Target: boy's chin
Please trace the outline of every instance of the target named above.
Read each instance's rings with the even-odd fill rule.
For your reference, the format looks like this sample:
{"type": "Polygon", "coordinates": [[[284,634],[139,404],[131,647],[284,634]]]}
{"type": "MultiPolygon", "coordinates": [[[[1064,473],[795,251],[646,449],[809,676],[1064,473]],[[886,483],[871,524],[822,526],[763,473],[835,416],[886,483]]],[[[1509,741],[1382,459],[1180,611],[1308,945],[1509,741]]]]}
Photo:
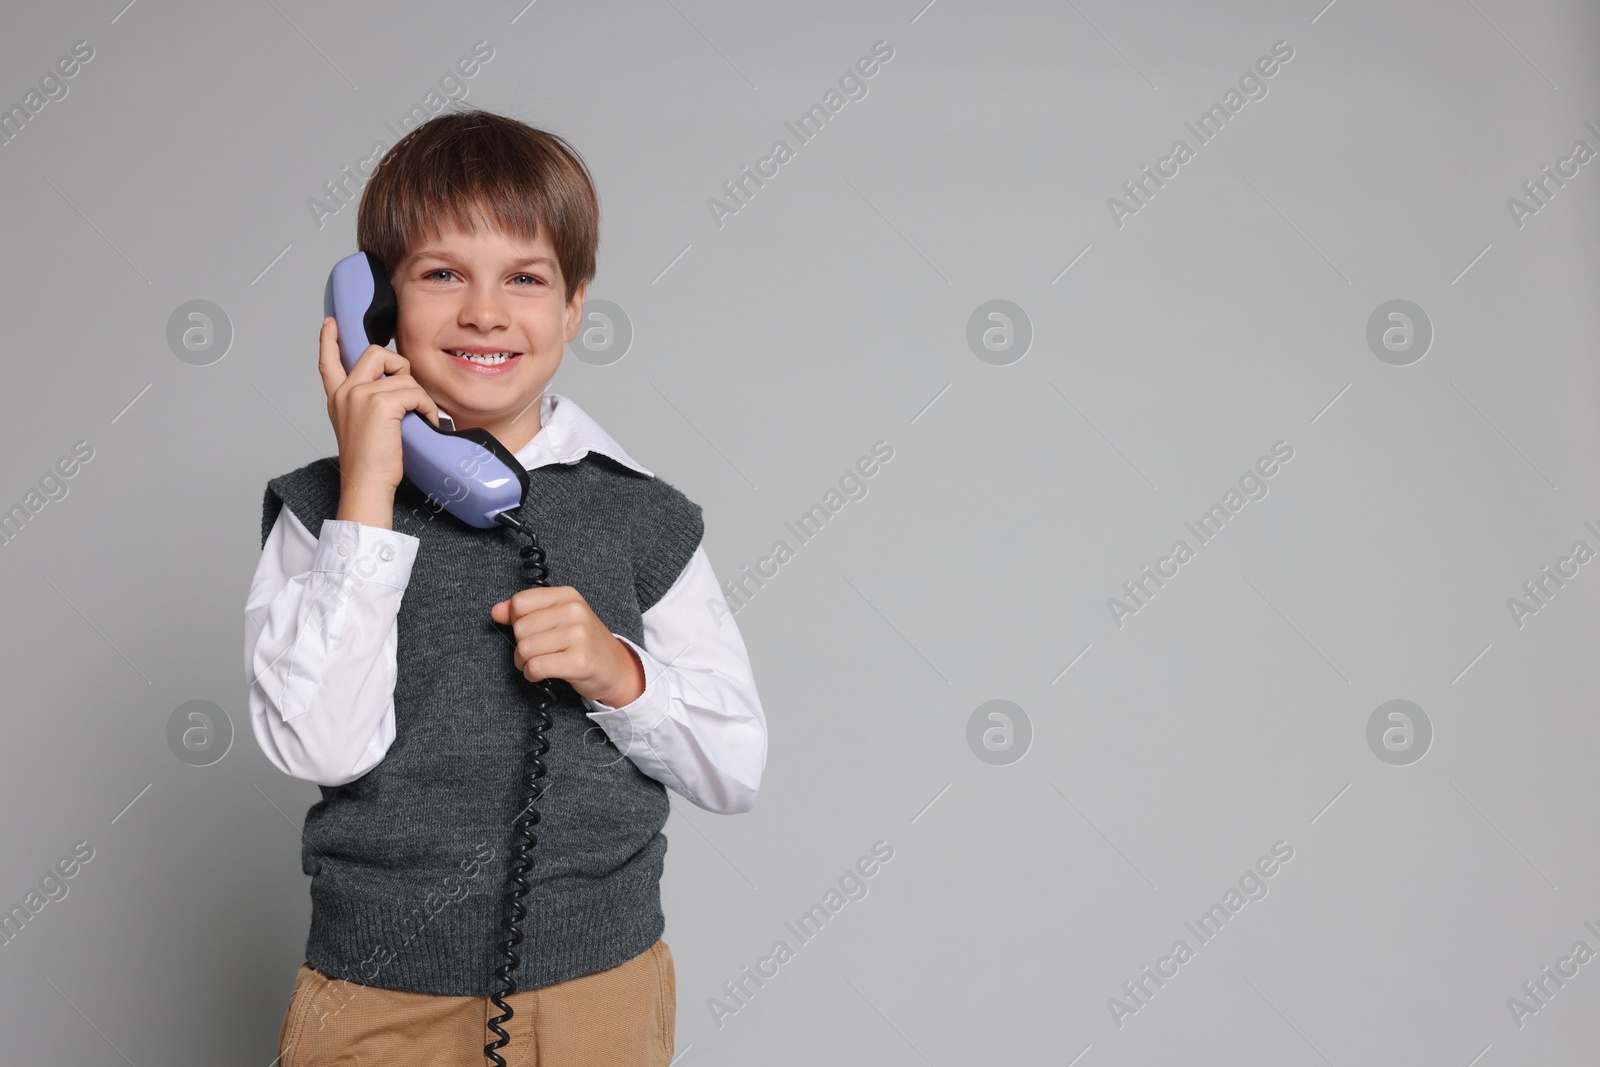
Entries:
{"type": "Polygon", "coordinates": [[[526,413],[538,400],[540,393],[536,390],[524,396],[525,390],[515,388],[508,382],[503,385],[497,385],[481,392],[428,392],[440,409],[449,414],[458,427],[479,426],[502,422],[526,413]]]}

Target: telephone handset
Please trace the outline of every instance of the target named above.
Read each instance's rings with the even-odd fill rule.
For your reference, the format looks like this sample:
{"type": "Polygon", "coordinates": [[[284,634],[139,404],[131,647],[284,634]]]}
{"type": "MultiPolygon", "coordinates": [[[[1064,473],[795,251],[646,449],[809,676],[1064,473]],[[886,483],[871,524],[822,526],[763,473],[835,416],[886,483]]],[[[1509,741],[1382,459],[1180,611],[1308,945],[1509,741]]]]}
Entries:
{"type": "MultiPolygon", "coordinates": [[[[439,412],[441,428],[437,430],[415,411],[408,411],[401,422],[404,477],[463,523],[485,530],[503,524],[528,540],[518,550],[530,587],[548,587],[544,554],[531,527],[517,516],[530,488],[527,471],[509,450],[482,427],[457,430],[447,414],[439,412]]],[[[484,1053],[498,1067],[506,1067],[506,1061],[497,1051],[511,1042],[503,1025],[515,1014],[504,998],[517,992],[518,947],[522,944],[521,922],[527,913],[520,900],[531,889],[524,877],[532,868],[530,853],[538,842],[533,830],[541,818],[534,806],[546,788],[544,754],[550,749],[546,734],[552,724],[549,712],[556,702],[552,679],[529,684],[533,698],[527,746],[524,754],[521,797],[513,830],[512,857],[504,896],[502,926],[506,936],[497,947],[502,962],[494,969],[498,985],[490,999],[502,1014],[485,1021],[496,1040],[486,1043],[484,1053]]],[[[336,318],[341,359],[347,373],[370,343],[384,345],[395,336],[399,304],[385,267],[375,255],[364,250],[341,259],[332,269],[325,289],[324,314],[336,318]]]]}
{"type": "MultiPolygon", "coordinates": [[[[484,428],[457,430],[448,414],[439,412],[440,429],[436,429],[414,410],[402,418],[401,429],[404,475],[420,490],[464,522],[479,528],[492,528],[506,511],[520,508],[529,484],[526,471],[508,450],[484,428]]],[[[395,336],[399,304],[385,268],[373,253],[362,251],[341,259],[331,271],[325,291],[324,314],[336,318],[341,359],[347,373],[370,344],[385,345],[395,336]]]]}

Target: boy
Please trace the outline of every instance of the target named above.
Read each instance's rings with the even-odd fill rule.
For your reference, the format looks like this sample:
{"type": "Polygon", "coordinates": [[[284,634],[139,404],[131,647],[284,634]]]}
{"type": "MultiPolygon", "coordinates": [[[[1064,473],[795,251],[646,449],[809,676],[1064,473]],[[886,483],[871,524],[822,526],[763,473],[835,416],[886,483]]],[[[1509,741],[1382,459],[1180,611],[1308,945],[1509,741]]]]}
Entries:
{"type": "Polygon", "coordinates": [[[674,1043],[675,977],[659,900],[670,787],[704,809],[732,814],[752,809],[766,758],[766,727],[743,642],[705,556],[701,509],[633,459],[571,400],[545,390],[578,326],[598,240],[598,206],[587,167],[562,138],[488,112],[442,113],[406,135],[386,155],[361,196],[356,238],[388,268],[398,298],[397,349],[369,346],[347,374],[339,361],[335,320],[323,320],[319,364],[339,452],[269,481],[263,508],[263,554],[247,600],[245,654],[253,734],[271,763],[323,787],[305,819],[301,864],[311,879],[311,931],[279,1035],[280,1067],[359,1063],[475,1067],[485,1063],[493,1006],[513,824],[521,814],[531,681],[557,678],[523,927],[505,1063],[542,1067],[669,1063],[674,1043]],[[530,489],[519,514],[546,553],[548,587],[526,588],[514,533],[465,525],[403,480],[399,420],[412,409],[434,425],[486,428],[529,470],[530,489]]]}

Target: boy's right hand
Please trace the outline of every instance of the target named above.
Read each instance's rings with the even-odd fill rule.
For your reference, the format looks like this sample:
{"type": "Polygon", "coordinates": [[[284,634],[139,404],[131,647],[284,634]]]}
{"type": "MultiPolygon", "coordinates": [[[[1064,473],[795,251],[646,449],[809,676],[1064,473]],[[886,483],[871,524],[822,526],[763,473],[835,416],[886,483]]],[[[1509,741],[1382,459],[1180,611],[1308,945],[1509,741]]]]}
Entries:
{"type": "Polygon", "coordinates": [[[411,375],[407,359],[383,346],[369,345],[347,373],[340,359],[336,320],[328,315],[321,327],[319,368],[327,395],[329,416],[337,438],[342,476],[339,519],[352,519],[383,528],[392,527],[393,496],[403,476],[400,422],[407,412],[415,410],[437,429],[438,407],[411,375]]]}

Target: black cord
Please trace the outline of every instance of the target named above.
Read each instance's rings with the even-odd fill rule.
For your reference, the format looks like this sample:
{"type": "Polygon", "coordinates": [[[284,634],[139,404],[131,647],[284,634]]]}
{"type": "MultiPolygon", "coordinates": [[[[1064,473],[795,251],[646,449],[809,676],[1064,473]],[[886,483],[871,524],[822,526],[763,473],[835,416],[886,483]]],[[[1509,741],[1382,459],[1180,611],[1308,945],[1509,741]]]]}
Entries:
{"type": "MultiPolygon", "coordinates": [[[[515,975],[520,961],[517,949],[524,939],[520,927],[527,913],[520,900],[531,889],[524,877],[532,868],[531,853],[538,841],[533,831],[541,816],[534,806],[543,794],[546,768],[541,757],[550,749],[546,734],[553,723],[548,711],[556,702],[552,679],[529,683],[534,699],[521,781],[523,802],[513,828],[512,858],[504,897],[502,927],[508,936],[497,946],[503,961],[495,970],[498,986],[489,999],[503,1013],[486,1021],[487,1027],[497,1038],[485,1045],[485,1055],[498,1067],[506,1067],[506,1060],[496,1051],[510,1043],[510,1034],[500,1025],[512,1019],[514,1012],[505,999],[519,991],[515,975]]],[[[495,519],[526,537],[529,543],[518,548],[531,587],[548,587],[544,553],[532,529],[509,513],[500,513],[495,519]]]]}

